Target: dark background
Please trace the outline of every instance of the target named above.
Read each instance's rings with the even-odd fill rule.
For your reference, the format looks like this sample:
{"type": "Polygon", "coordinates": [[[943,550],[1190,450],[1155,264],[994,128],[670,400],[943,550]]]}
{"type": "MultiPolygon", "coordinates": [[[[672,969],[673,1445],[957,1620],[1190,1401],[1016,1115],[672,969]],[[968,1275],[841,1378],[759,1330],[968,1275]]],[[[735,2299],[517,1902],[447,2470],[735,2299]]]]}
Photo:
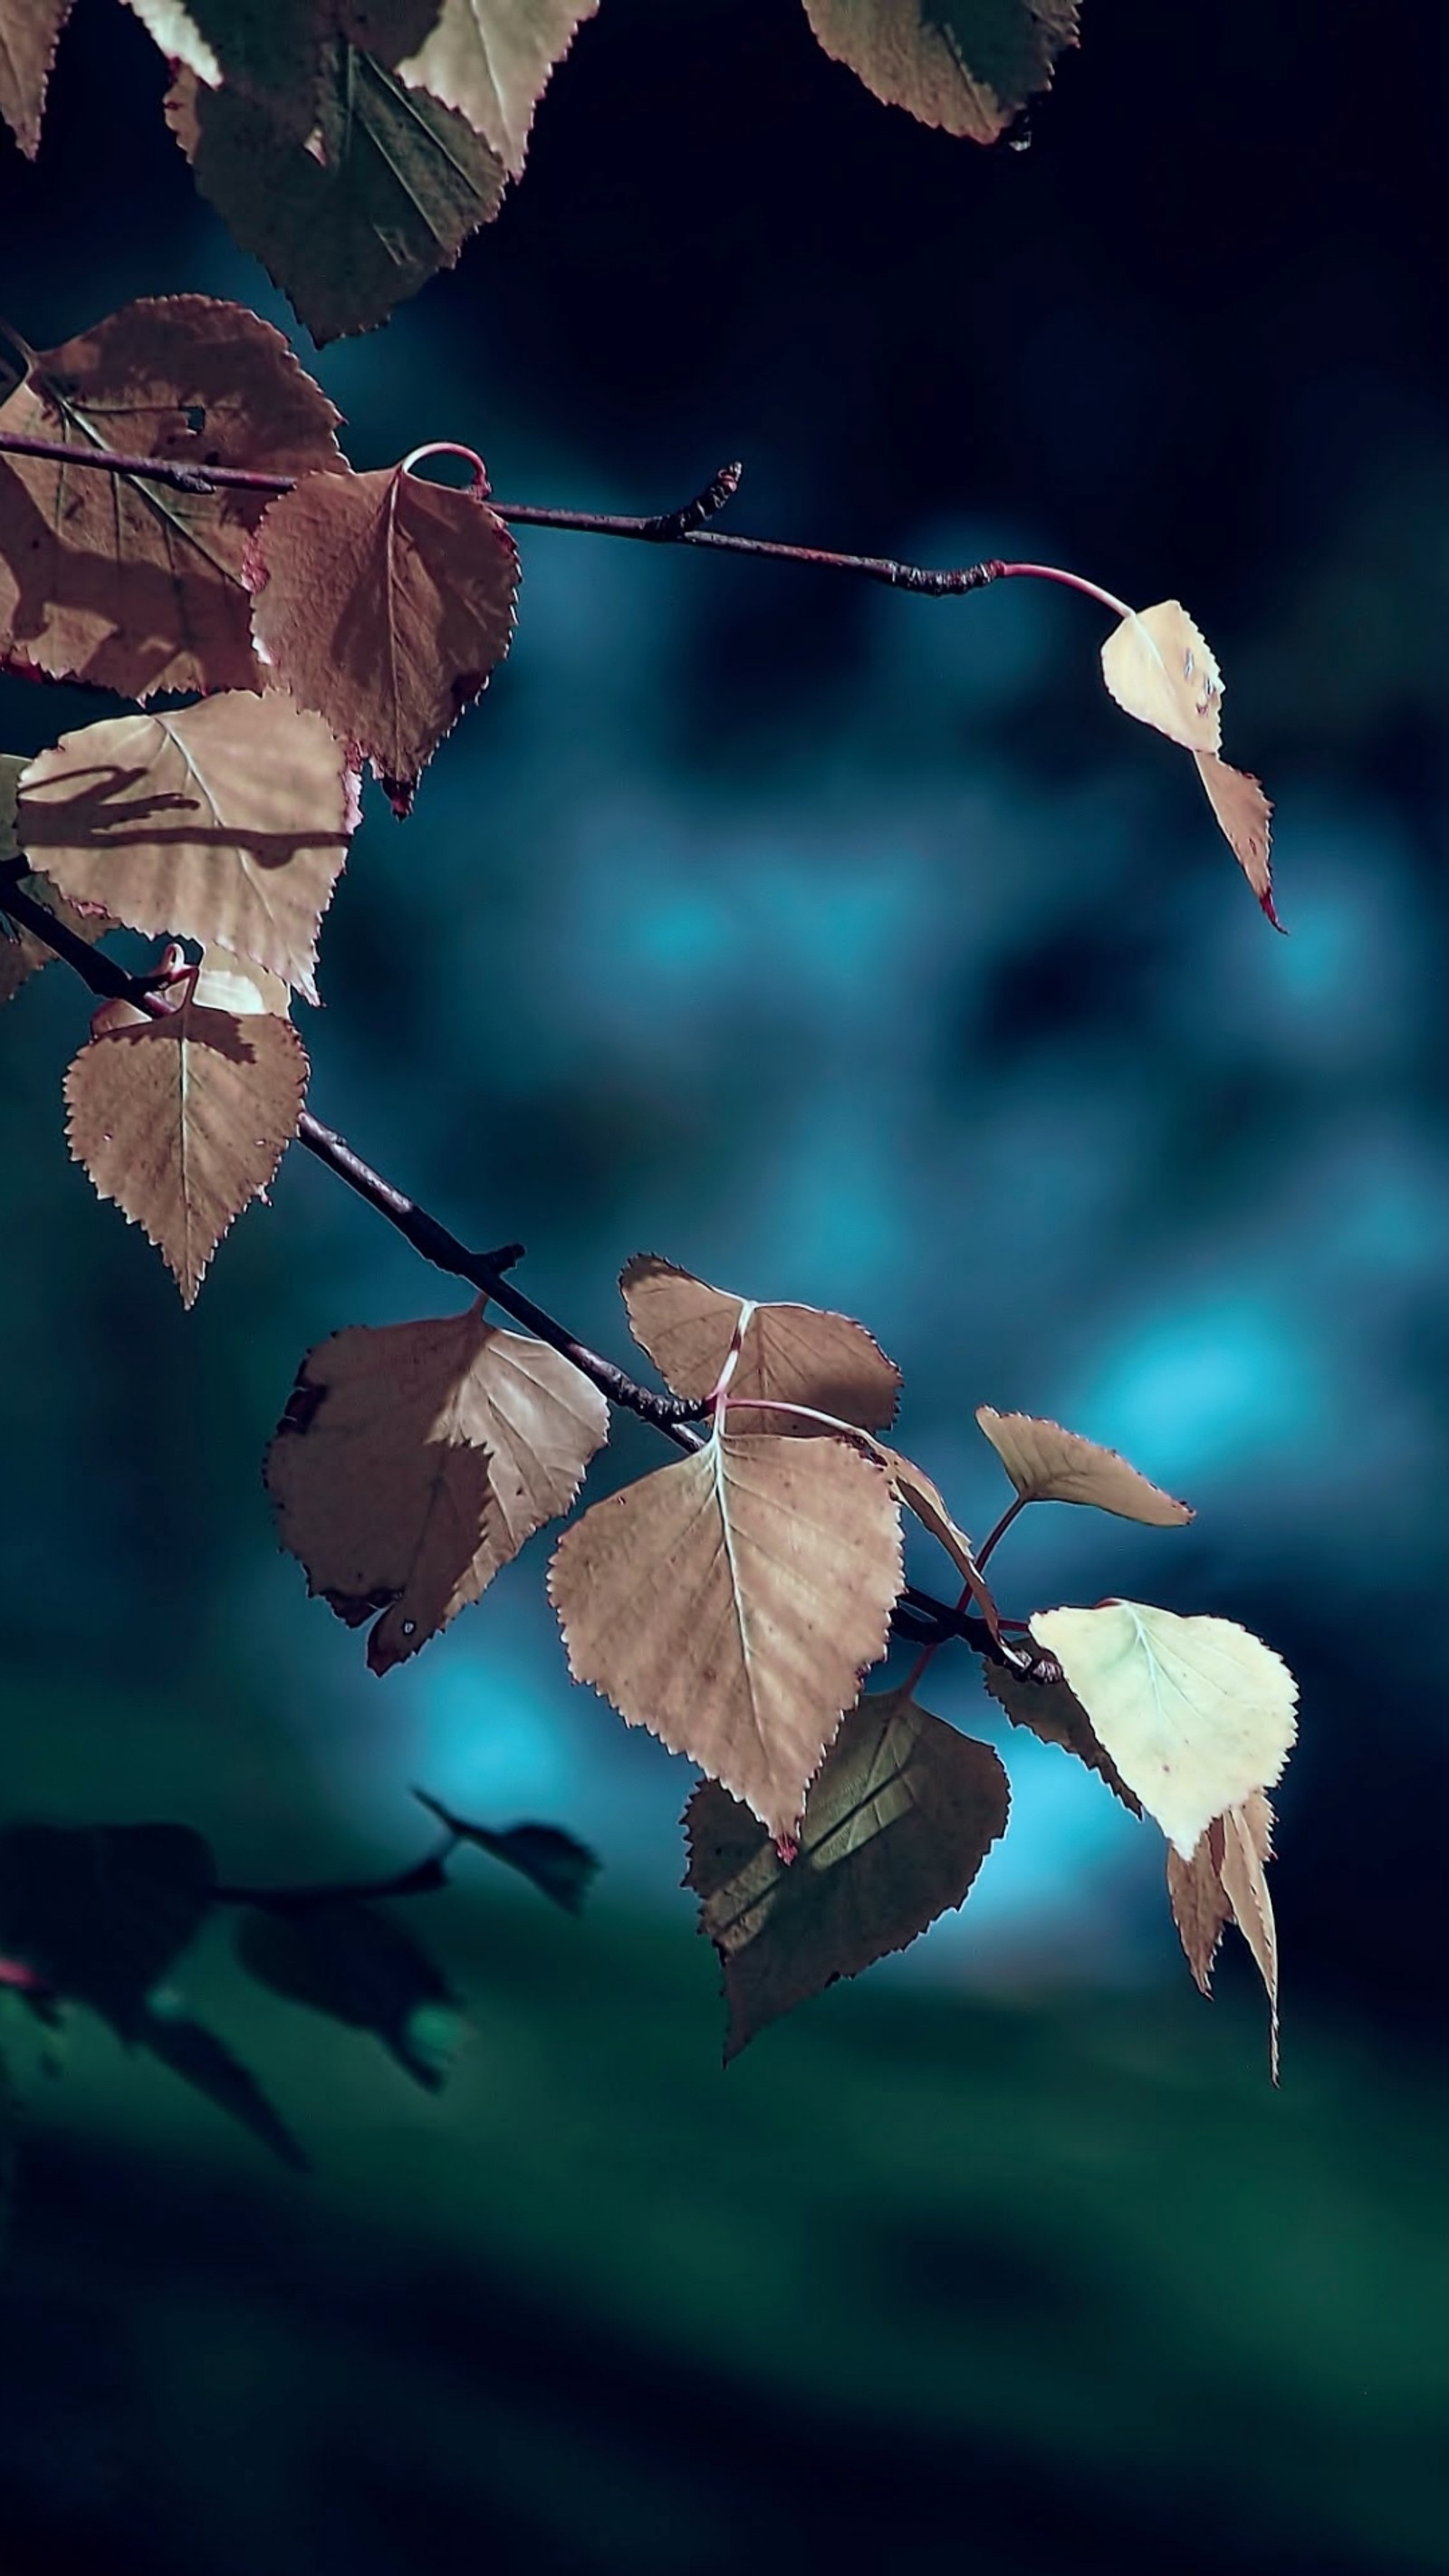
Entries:
{"type": "MultiPolygon", "coordinates": [[[[159,2069],[82,2026],[59,2083],[31,2076],[1,2321],[3,2567],[382,2576],[423,2563],[717,2569],[766,2552],[806,2564],[1366,2571],[1444,2563],[1444,1846],[1449,1757],[1435,1630],[1443,1593],[1449,1171],[1444,1094],[1444,644],[1449,572],[1444,20],[1432,8],[1095,2],[1024,151],[978,152],[881,108],[815,48],[795,0],[606,0],[543,104],[527,174],[497,224],[385,331],[317,358],[363,464],[436,436],[473,440],[505,497],[652,509],[742,456],[741,529],[953,562],[995,552],[1066,564],[1132,600],[1185,599],[1227,672],[1226,749],[1276,796],[1283,942],[1259,919],[1180,754],[1119,716],[1099,685],[1097,610],[1034,584],[938,605],[815,575],[535,536],[513,657],[432,769],[407,827],[371,806],[325,940],[314,1105],[474,1241],[524,1236],[532,1290],[622,1356],[613,1274],[646,1246],[738,1287],[862,1313],[907,1371],[901,1434],[979,1530],[999,1503],[971,1408],[1023,1404],[1111,1441],[1201,1508],[1181,1537],[1041,1511],[1002,1550],[1015,1611],[1117,1591],[1242,1619],[1300,1674],[1303,1737],[1280,1796],[1285,2082],[1267,2089],[1259,2002],[1230,1954],[1211,2015],[1187,1982],[1161,1892],[1161,1847],[1060,1756],[1013,1737],[1014,1825],[959,1919],[718,2070],[713,1968],[674,1884],[686,1770],[567,1685],[535,1546],[427,1655],[380,1686],[274,1546],[256,1463],[303,1349],[339,1324],[450,1310],[451,1296],[299,1156],[183,1318],[157,1260],[65,1163],[57,1090],[85,1005],[53,970],[7,1016],[3,1119],[4,1819],[190,1819],[236,1877],[387,1867],[416,1853],[410,1781],[498,1820],[544,1812],[593,1840],[607,1867],[582,1930],[477,1874],[426,1916],[476,2025],[453,2085],[429,2101],[369,2042],[252,1995],[214,1938],[185,1991],[250,2060],[318,2163],[296,2184],[159,2069]]],[[[137,295],[196,288],[287,313],[202,207],[159,123],[160,61],[121,9],[80,0],[37,172],[0,143],[0,306],[41,345],[137,295]]],[[[79,692],[0,684],[5,750],[30,750],[104,710],[79,692]]],[[[970,1659],[940,1660],[933,1705],[995,1736],[970,1659]]],[[[657,1455],[623,1426],[593,1491],[657,1455]]]]}

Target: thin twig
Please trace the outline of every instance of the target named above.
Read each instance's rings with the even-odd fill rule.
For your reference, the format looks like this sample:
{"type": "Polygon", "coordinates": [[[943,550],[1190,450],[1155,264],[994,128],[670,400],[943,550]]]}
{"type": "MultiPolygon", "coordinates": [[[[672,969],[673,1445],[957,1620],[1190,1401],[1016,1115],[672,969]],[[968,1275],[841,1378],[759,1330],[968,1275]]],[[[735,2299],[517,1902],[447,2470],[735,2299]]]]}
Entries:
{"type": "Polygon", "coordinates": [[[373,1880],[266,1887],[218,1884],[210,1890],[211,1903],[251,1907],[284,1916],[306,1914],[328,1905],[404,1898],[438,1891],[448,1884],[446,1864],[460,1837],[450,1834],[440,1848],[409,1868],[373,1880]]]}
{"type": "MultiPolygon", "coordinates": [[[[646,515],[595,513],[489,500],[487,506],[504,522],[657,544],[671,543],[849,573],[923,596],[960,596],[1017,572],[1060,579],[1046,567],[1008,566],[994,559],[963,568],[934,569],[889,558],[833,551],[720,532],[702,524],[722,509],[737,489],[744,468],[736,463],[724,466],[699,495],[672,511],[646,515]]],[[[181,460],[131,455],[8,431],[0,433],[0,451],[161,484],[193,494],[229,489],[276,497],[295,488],[298,478],[247,468],[201,465],[181,460]]]]}

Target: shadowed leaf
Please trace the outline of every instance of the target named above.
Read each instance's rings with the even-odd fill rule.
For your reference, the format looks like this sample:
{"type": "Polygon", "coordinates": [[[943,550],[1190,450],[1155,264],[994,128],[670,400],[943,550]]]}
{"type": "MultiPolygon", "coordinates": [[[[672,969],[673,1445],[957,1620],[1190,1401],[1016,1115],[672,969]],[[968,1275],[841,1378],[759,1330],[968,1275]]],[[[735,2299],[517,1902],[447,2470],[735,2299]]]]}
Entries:
{"type": "Polygon", "coordinates": [[[143,2016],[131,2036],[150,2054],[245,2127],[292,2171],[310,2171],[309,2159],[268,2100],[255,2078],[218,2037],[187,2015],[157,2006],[143,2016]]]}
{"type": "MultiPolygon", "coordinates": [[[[1067,1750],[1095,1772],[1134,1815],[1141,1817],[1142,1803],[1124,1781],[1094,1732],[1090,1720],[1065,1679],[1052,1683],[1039,1682],[1005,1665],[983,1661],[982,1670],[985,1687],[1014,1723],[1025,1728],[1043,1742],[1067,1750]]],[[[1040,1640],[1030,1635],[1021,1641],[1041,1653],[1040,1640]]]]}
{"type": "Polygon", "coordinates": [[[440,2089],[462,2033],[457,2002],[440,1971],[409,1933],[371,1905],[347,1902],[321,1904],[285,1915],[256,1909],[241,1914],[236,1931],[236,1953],[250,1973],[271,1991],[378,2037],[404,2070],[429,2092],[440,2089]]]}
{"type": "Polygon", "coordinates": [[[685,1810],[688,1862],[685,1882],[700,1898],[700,1925],[720,1954],[729,2013],[727,2061],[763,2027],[843,1976],[854,1976],[888,1952],[903,1949],[946,1909],[961,1905],[991,1845],[1005,1830],[1010,1802],[1006,1775],[995,1752],[923,1711],[900,1689],[864,1696],[846,1716],[807,1797],[796,1855],[786,1864],[767,1830],[717,1783],[701,1783],[685,1810]]]}
{"type": "Polygon", "coordinates": [[[570,1914],[579,1915],[589,1885],[601,1866],[596,1855],[585,1845],[557,1827],[528,1823],[500,1831],[460,1819],[426,1791],[414,1790],[414,1795],[451,1833],[521,1873],[570,1914]]]}
{"type": "MultiPolygon", "coordinates": [[[[632,1334],[676,1393],[695,1400],[712,1394],[744,1316],[742,1347],[729,1387],[731,1402],[749,1397],[804,1404],[870,1430],[888,1426],[894,1414],[902,1376],[862,1325],[834,1312],[791,1304],[756,1304],[714,1288],[656,1255],[637,1255],[625,1266],[620,1283],[632,1334]]],[[[744,1419],[748,1429],[788,1435],[794,1427],[788,1415],[762,1412],[744,1419]]]]}
{"type": "Polygon", "coordinates": [[[306,1567],[310,1587],[353,1627],[382,1610],[369,1642],[368,1663],[379,1674],[413,1654],[480,1593],[540,1525],[570,1507],[590,1459],[608,1436],[607,1402],[573,1364],[541,1342],[503,1331],[484,1320],[481,1303],[463,1315],[419,1323],[343,1330],[308,1353],[266,1459],[266,1481],[276,1507],[281,1541],[306,1567]]]}
{"type": "Polygon", "coordinates": [[[1024,1501],[1051,1500],[1088,1505],[1153,1526],[1181,1526],[1195,1517],[1190,1506],[1169,1496],[1114,1451],[1049,1421],[983,1406],[977,1409],[977,1423],[1000,1457],[1010,1479],[1024,1501]]]}
{"type": "Polygon", "coordinates": [[[368,757],[398,813],[408,811],[420,772],[465,707],[480,693],[511,642],[519,574],[517,551],[503,523],[470,492],[421,480],[400,467],[361,476],[311,476],[270,508],[248,554],[248,577],[254,589],[253,630],[260,652],[298,704],[324,717],[334,733],[368,757]]]}
{"type": "Polygon", "coordinates": [[[345,31],[358,43],[395,68],[407,86],[421,89],[463,116],[515,179],[521,173],[535,109],[552,73],[568,51],[578,27],[597,12],[598,0],[441,0],[420,13],[416,0],[345,0],[345,31]],[[437,21],[419,45],[415,25],[420,14],[437,21]]]}
{"type": "MultiPolygon", "coordinates": [[[[255,689],[261,682],[250,634],[250,600],[241,580],[242,550],[269,497],[240,490],[193,493],[99,470],[77,471],[45,459],[0,457],[0,657],[146,699],[162,690],[255,689]]],[[[25,379],[0,406],[0,430],[55,440],[73,448],[296,475],[342,467],[334,433],[339,413],[295,360],[280,333],[242,307],[192,295],[134,303],[33,361],[25,379]]]]}
{"type": "Polygon", "coordinates": [[[686,1461],[655,1472],[594,1506],[559,1540],[548,1580],[574,1677],[603,1691],[629,1723],[644,1725],[745,1801],[775,1835],[788,1835],[800,1816],[806,1789],[865,1670],[885,1652],[890,1611],[903,1582],[895,1492],[882,1470],[839,1437],[793,1440],[726,1432],[686,1461]]]}
{"type": "Polygon", "coordinates": [[[127,2040],[141,2035],[148,1994],[194,1937],[207,1911],[215,1874],[211,1851],[202,1836],[177,1824],[72,1829],[35,1825],[13,1827],[0,1836],[0,1947],[63,1996],[91,2005],[127,2040]]]}
{"type": "Polygon", "coordinates": [[[1296,1735],[1296,1681],[1276,1653],[1257,1638],[1229,1621],[1207,1616],[1184,1617],[1144,1604],[1115,1599],[1092,1609],[1064,1608],[1032,1615],[1031,1632],[1060,1666],[1125,1781],[1186,1861],[1215,1816],[1277,1780],[1296,1735]]]}
{"type": "Polygon", "coordinates": [[[22,151],[33,160],[38,152],[46,93],[59,39],[71,10],[72,0],[0,0],[0,115],[10,127],[22,151]]]}
{"type": "Polygon", "coordinates": [[[1246,1799],[1230,1807],[1206,1827],[1189,1859],[1170,1846],[1167,1859],[1167,1882],[1172,1911],[1194,1978],[1204,1995],[1210,1994],[1212,1965],[1227,1920],[1235,1920],[1253,1954],[1268,1997],[1270,2009],[1270,2070],[1275,2083],[1278,2079],[1278,1984],[1275,1922],[1264,1869],[1272,1854],[1273,1809],[1264,1791],[1254,1790],[1246,1799]]]}
{"type": "Polygon", "coordinates": [[[322,50],[314,127],[304,138],[288,131],[267,106],[230,89],[209,91],[183,69],[165,102],[168,120],[195,173],[197,184],[242,247],[261,260],[319,342],[373,327],[456,257],[471,233],[497,213],[506,183],[505,167],[463,118],[339,39],[322,50]]]}
{"type": "Polygon", "coordinates": [[[105,1028],[82,1048],[67,1072],[68,1143],[102,1199],[114,1201],[162,1253],[188,1307],[193,1303],[214,1249],[242,1209],[265,1190],[299,1121],[307,1076],[307,1058],[294,1028],[280,1019],[204,1009],[188,1001],[161,1019],[105,1028]]]}
{"type": "Polygon", "coordinates": [[[1057,57],[1077,40],[1078,0],[805,0],[806,15],[825,52],[849,66],[884,103],[905,107],[921,122],[985,144],[995,141],[1032,95],[1049,87],[1057,57]]]}
{"type": "MultiPolygon", "coordinates": [[[[53,960],[56,952],[26,927],[4,921],[4,880],[0,877],[0,1005],[12,999],[29,976],[53,960]]],[[[75,934],[94,944],[113,924],[105,914],[81,914],[65,903],[49,880],[32,872],[17,880],[21,891],[53,912],[75,934]]],[[[18,847],[14,834],[19,781],[28,763],[23,756],[0,755],[0,864],[16,855],[18,847]]]]}
{"type": "Polygon", "coordinates": [[[284,694],[227,693],[172,713],[125,716],[82,728],[39,755],[23,774],[16,827],[22,844],[70,901],[98,905],[137,931],[218,944],[278,975],[314,1001],[318,928],[341,871],[356,815],[355,780],[345,752],[319,716],[298,710],[284,694]]]}

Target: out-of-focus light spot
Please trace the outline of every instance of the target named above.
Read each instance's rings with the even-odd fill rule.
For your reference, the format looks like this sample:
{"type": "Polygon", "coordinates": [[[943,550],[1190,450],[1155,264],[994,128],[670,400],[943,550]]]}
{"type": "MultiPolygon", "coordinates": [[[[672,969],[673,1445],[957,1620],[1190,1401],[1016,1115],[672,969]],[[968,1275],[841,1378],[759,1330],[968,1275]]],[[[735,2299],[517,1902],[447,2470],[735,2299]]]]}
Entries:
{"type": "Polygon", "coordinates": [[[1080,1428],[1102,1423],[1112,1446],[1171,1454],[1182,1476],[1247,1465],[1317,1442],[1330,1420],[1327,1392],[1301,1322],[1265,1301],[1241,1296],[1215,1299],[1133,1326],[1085,1385],[1074,1418],[1080,1428]]]}

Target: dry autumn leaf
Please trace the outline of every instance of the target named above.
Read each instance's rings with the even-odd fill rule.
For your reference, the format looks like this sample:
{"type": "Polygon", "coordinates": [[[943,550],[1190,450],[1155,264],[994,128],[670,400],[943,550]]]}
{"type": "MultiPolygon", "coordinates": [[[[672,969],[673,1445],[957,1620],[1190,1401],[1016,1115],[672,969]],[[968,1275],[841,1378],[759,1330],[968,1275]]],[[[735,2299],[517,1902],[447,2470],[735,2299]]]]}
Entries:
{"type": "Polygon", "coordinates": [[[307,1074],[306,1054],[290,1022],[199,1008],[189,999],[161,1018],[107,1027],[85,1045],[69,1067],[65,1085],[70,1153],[85,1167],[101,1198],[115,1202],[160,1250],[190,1307],[217,1244],[248,1201],[264,1193],[300,1117],[307,1074]]]}
{"type": "Polygon", "coordinates": [[[61,32],[71,11],[72,0],[0,0],[0,115],[10,127],[22,151],[33,161],[38,151],[47,88],[61,32]]]}
{"type": "Polygon", "coordinates": [[[1220,757],[1222,678],[1209,645],[1180,603],[1169,600],[1139,612],[1129,610],[1102,647],[1102,670],[1108,690],[1123,710],[1190,750],[1219,825],[1269,920],[1280,929],[1271,888],[1271,805],[1257,779],[1226,764],[1220,757]]]}
{"type": "Polygon", "coordinates": [[[1115,1452],[1048,1420],[978,1407],[976,1421],[999,1455],[1022,1501],[1051,1500],[1088,1505],[1153,1526],[1181,1526],[1194,1517],[1191,1507],[1169,1496],[1115,1452]]]}
{"type": "Polygon", "coordinates": [[[1062,1608],[1032,1615],[1031,1632],[1058,1661],[1119,1773],[1185,1860],[1190,1858],[1204,1829],[1225,1809],[1276,1783],[1296,1735],[1297,1683],[1276,1652],[1232,1622],[1209,1616],[1184,1617],[1140,1603],[1115,1599],[1092,1609],[1062,1608]]]}
{"type": "Polygon", "coordinates": [[[938,1487],[916,1464],[883,1444],[871,1442],[871,1449],[888,1472],[899,1498],[946,1551],[972,1593],[991,1636],[1000,1638],[999,1614],[989,1586],[976,1560],[969,1537],[955,1522],[938,1487]]]}
{"type": "Polygon", "coordinates": [[[262,102],[230,88],[208,90],[183,68],[166,99],[167,119],[204,195],[222,217],[238,244],[261,260],[318,342],[374,327],[442,268],[453,264],[470,234],[497,214],[507,180],[503,164],[463,118],[339,38],[323,47],[314,128],[298,136],[262,102]]]}
{"type": "MultiPolygon", "coordinates": [[[[626,1266],[619,1281],[633,1335],[675,1392],[693,1400],[713,1393],[743,1318],[742,1348],[728,1387],[731,1403],[753,1398],[805,1405],[867,1429],[884,1428],[893,1418],[902,1376],[862,1325],[834,1312],[792,1304],[757,1304],[711,1287],[678,1266],[652,1255],[637,1255],[626,1266]]],[[[749,1428],[784,1434],[792,1429],[789,1415],[745,1414],[749,1428]]]]}
{"type": "Polygon", "coordinates": [[[1270,2062],[1274,2082],[1278,2075],[1278,1988],[1276,1930],[1264,1868],[1272,1856],[1273,1808],[1260,1788],[1208,1824],[1189,1859],[1170,1846],[1167,1859],[1167,1882],[1174,1919],[1194,1978],[1204,1995],[1210,1994],[1212,1966],[1225,1924],[1233,1918],[1251,1949],[1268,1997],[1270,2009],[1270,2062]]]}
{"type": "Polygon", "coordinates": [[[726,2061],[772,2020],[892,1951],[903,1949],[945,1911],[962,1904],[992,1843],[1005,1831],[1010,1806],[1006,1773],[991,1747],[961,1735],[916,1705],[905,1688],[863,1696],[846,1715],[807,1797],[795,1858],[785,1863],[766,1829],[724,1788],[709,1780],[695,1789],[684,1814],[688,1859],[685,1883],[700,1897],[700,1926],[719,1954],[729,2010],[726,2061]]]}
{"type": "Polygon", "coordinates": [[[1078,0],[805,0],[806,15],[824,51],[853,70],[881,101],[906,108],[921,122],[982,143],[992,143],[1004,132],[1031,96],[1049,87],[1058,56],[1078,39],[1078,0]]]}
{"type": "Polygon", "coordinates": [[[548,1580],[575,1679],[601,1689],[630,1724],[644,1725],[744,1800],[777,1837],[792,1832],[811,1780],[864,1671],[883,1654],[902,1572],[897,1505],[884,1471],[843,1440],[830,1436],[804,1441],[724,1431],[687,1460],[657,1471],[594,1506],[559,1540],[548,1580]]]}
{"type": "Polygon", "coordinates": [[[249,550],[247,572],[254,591],[253,630],[259,653],[298,704],[323,716],[336,734],[370,759],[397,813],[407,813],[420,772],[462,711],[481,691],[511,641],[519,574],[517,550],[503,523],[471,492],[422,480],[402,466],[359,476],[312,475],[270,507],[249,550]]]}
{"type": "Polygon", "coordinates": [[[22,843],[71,902],[101,906],[136,931],[215,943],[265,968],[313,1000],[319,922],[334,890],[357,814],[355,772],[322,718],[298,710],[280,690],[262,697],[229,692],[172,713],[112,718],[65,736],[28,766],[21,781],[17,830],[22,843]]]}
{"type": "Polygon", "coordinates": [[[440,0],[420,13],[416,5],[399,7],[399,0],[346,0],[345,30],[359,44],[394,67],[402,81],[461,114],[515,178],[522,172],[534,111],[554,70],[568,51],[579,26],[595,14],[599,0],[440,0]],[[415,26],[419,15],[435,22],[418,45],[415,26]],[[400,60],[399,44],[411,47],[400,60]]]}
{"type": "MultiPolygon", "coordinates": [[[[241,580],[242,551],[268,496],[234,489],[197,494],[99,470],[76,472],[46,458],[0,457],[0,655],[58,677],[74,676],[143,700],[159,692],[257,687],[259,678],[250,635],[250,600],[241,580]]],[[[191,295],[134,303],[32,362],[25,379],[0,407],[0,430],[64,442],[69,447],[295,475],[343,468],[333,429],[341,415],[296,362],[280,333],[241,307],[191,295]]]]}
{"type": "MultiPolygon", "coordinates": [[[[1066,1750],[1100,1776],[1112,1792],[1135,1816],[1142,1816],[1142,1803],[1128,1786],[1094,1732],[1090,1719],[1065,1679],[1044,1683],[1005,1664],[983,1662],[982,1671],[986,1688],[1015,1725],[1024,1727],[1044,1743],[1066,1750]]],[[[1020,1642],[1039,1654],[1043,1651],[1042,1642],[1029,1632],[1020,1642]]]]}
{"type": "Polygon", "coordinates": [[[544,1344],[489,1325],[480,1305],[457,1317],[377,1328],[347,1328],[308,1353],[267,1457],[266,1480],[276,1507],[281,1541],[307,1569],[309,1587],[353,1627],[382,1611],[368,1641],[368,1665],[380,1674],[414,1653],[479,1594],[539,1526],[569,1507],[609,1427],[606,1401],[573,1364],[544,1344]]]}

